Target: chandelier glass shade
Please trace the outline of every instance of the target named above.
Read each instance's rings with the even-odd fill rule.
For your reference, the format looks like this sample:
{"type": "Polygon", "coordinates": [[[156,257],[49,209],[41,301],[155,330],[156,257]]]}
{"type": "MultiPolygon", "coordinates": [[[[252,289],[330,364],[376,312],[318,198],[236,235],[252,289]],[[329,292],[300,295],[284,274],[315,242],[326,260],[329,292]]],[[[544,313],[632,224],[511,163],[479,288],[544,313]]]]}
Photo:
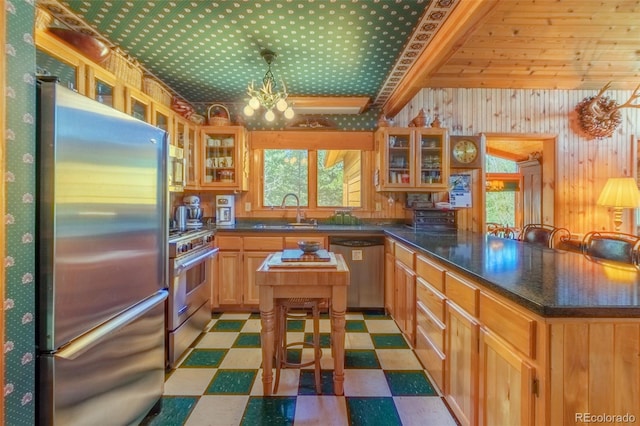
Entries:
{"type": "Polygon", "coordinates": [[[286,119],[291,119],[295,115],[294,111],[287,101],[288,94],[284,82],[281,80],[282,91],[278,91],[275,78],[271,70],[271,64],[277,55],[273,52],[269,50],[262,50],[261,55],[268,64],[268,69],[263,79],[262,87],[258,89],[255,88],[253,80],[247,87],[247,94],[250,96],[248,102],[243,111],[246,116],[253,116],[255,112],[262,108],[266,110],[264,117],[269,123],[275,119],[274,108],[282,113],[286,119]]]}
{"type": "Polygon", "coordinates": [[[496,192],[502,191],[504,190],[505,186],[504,182],[500,180],[487,180],[486,183],[486,189],[487,191],[496,192]]]}

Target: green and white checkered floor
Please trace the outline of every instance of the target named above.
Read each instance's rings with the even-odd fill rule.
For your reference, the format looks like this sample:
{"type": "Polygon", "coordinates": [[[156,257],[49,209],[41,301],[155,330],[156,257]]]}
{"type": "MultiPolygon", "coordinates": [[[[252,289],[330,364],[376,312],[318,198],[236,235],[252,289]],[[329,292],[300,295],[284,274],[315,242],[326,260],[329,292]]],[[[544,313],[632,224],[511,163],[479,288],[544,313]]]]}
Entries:
{"type": "MultiPolygon", "coordinates": [[[[263,396],[260,339],[260,320],[258,313],[231,313],[215,314],[207,328],[196,341],[176,369],[167,372],[164,394],[159,412],[148,415],[142,425],[187,425],[191,426],[218,425],[424,425],[444,426],[456,424],[445,403],[431,384],[420,363],[391,318],[381,313],[348,312],[346,316],[345,363],[344,396],[334,396],[333,391],[333,362],[329,345],[330,320],[323,314],[320,327],[323,351],[322,366],[322,396],[315,393],[313,368],[282,370],[278,393],[268,397],[263,396]]],[[[301,319],[288,321],[288,338],[290,342],[311,339],[312,321],[301,319]]],[[[289,359],[311,359],[312,349],[289,349],[289,359]]]]}

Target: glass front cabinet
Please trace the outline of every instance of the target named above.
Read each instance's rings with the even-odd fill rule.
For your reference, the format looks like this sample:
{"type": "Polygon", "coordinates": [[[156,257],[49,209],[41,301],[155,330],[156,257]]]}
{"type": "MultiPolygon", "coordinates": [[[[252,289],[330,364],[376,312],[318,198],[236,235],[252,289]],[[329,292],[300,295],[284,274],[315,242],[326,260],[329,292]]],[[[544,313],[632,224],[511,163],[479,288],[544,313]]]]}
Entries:
{"type": "Polygon", "coordinates": [[[374,176],[374,183],[378,191],[402,191],[406,190],[443,191],[448,189],[449,167],[449,148],[448,134],[446,129],[436,128],[390,128],[379,129],[376,133],[376,160],[377,166],[374,176]]]}
{"type": "Polygon", "coordinates": [[[208,188],[223,189],[244,191],[248,189],[249,167],[249,155],[247,134],[245,128],[238,126],[206,126],[201,128],[201,135],[200,188],[208,188]]]}
{"type": "Polygon", "coordinates": [[[174,131],[177,139],[175,141],[178,146],[183,149],[183,153],[185,162],[185,189],[198,189],[198,163],[197,163],[199,154],[196,147],[196,137],[197,133],[195,124],[181,117],[176,115],[174,126],[174,131]]]}

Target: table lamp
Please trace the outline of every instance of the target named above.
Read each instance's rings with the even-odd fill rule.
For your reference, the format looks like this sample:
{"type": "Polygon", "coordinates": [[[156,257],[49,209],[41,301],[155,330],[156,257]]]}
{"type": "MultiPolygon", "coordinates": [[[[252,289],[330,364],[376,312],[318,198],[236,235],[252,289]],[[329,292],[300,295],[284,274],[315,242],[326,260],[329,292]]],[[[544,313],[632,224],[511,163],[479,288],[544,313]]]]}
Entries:
{"type": "Polygon", "coordinates": [[[622,209],[627,208],[636,208],[640,207],[640,192],[635,179],[631,177],[623,177],[621,178],[609,178],[606,183],[597,201],[597,205],[603,206],[612,207],[614,211],[614,222],[616,232],[619,232],[622,224],[622,209]]]}

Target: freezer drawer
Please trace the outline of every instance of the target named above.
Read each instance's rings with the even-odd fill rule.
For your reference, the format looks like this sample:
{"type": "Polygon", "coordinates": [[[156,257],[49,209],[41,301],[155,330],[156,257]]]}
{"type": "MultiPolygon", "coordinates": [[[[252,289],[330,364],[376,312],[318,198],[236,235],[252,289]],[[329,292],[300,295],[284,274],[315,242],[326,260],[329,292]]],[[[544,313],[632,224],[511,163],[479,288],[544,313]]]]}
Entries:
{"type": "Polygon", "coordinates": [[[38,410],[37,415],[39,425],[96,425],[108,423],[115,425],[137,424],[162,396],[164,383],[165,349],[165,301],[168,293],[164,290],[138,304],[119,316],[95,329],[53,354],[45,353],[38,355],[38,385],[37,394],[38,410]]]}

